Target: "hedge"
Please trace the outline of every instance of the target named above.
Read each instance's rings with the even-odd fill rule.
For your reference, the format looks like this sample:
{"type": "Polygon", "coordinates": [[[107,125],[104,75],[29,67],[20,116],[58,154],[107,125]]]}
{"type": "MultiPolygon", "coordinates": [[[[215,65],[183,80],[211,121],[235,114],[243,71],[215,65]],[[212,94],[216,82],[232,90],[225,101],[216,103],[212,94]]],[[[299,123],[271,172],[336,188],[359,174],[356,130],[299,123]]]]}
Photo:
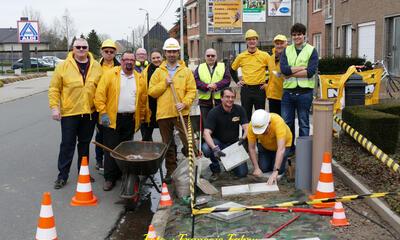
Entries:
{"type": "Polygon", "coordinates": [[[391,154],[395,153],[399,142],[400,120],[399,115],[390,114],[389,112],[395,112],[400,109],[400,105],[396,106],[392,105],[391,106],[380,104],[372,107],[356,106],[345,107],[343,110],[342,115],[343,120],[363,135],[369,140],[376,145],[386,153],[391,154]]]}
{"type": "Polygon", "coordinates": [[[320,58],[318,68],[320,74],[341,74],[345,73],[350,66],[355,65],[362,65],[365,63],[365,59],[360,58],[338,57],[328,57],[324,58],[320,58]]]}
{"type": "Polygon", "coordinates": [[[3,81],[1,79],[0,81],[0,87],[3,87],[4,85],[3,81]]]}
{"type": "Polygon", "coordinates": [[[41,72],[54,71],[54,67],[42,67],[38,68],[33,68],[23,69],[22,72],[25,73],[33,73],[38,71],[41,72]]]}

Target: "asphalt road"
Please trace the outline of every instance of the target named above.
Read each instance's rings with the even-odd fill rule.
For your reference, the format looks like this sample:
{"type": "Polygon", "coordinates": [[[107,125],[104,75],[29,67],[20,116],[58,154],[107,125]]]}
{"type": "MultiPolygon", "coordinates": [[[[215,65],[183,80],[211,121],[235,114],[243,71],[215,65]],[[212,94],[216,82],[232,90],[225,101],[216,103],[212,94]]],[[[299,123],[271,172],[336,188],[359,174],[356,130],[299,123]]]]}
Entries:
{"type": "MultiPolygon", "coordinates": [[[[47,191],[51,192],[57,232],[59,239],[104,239],[114,225],[123,209],[122,205],[113,204],[119,200],[117,187],[111,192],[102,192],[103,177],[97,173],[94,167],[95,160],[90,162],[90,173],[97,181],[92,184],[93,192],[99,199],[98,207],[73,207],[69,205],[71,198],[75,193],[77,177],[76,156],[73,163],[68,183],[62,190],[53,190],[53,183],[57,175],[57,159],[60,140],[60,128],[59,123],[51,120],[48,107],[47,92],[43,92],[32,96],[5,103],[0,104],[0,201],[1,205],[0,212],[0,239],[14,240],[29,239],[34,239],[40,210],[40,205],[42,194],[47,191]]],[[[94,151],[92,146],[92,160],[94,151]]]]}

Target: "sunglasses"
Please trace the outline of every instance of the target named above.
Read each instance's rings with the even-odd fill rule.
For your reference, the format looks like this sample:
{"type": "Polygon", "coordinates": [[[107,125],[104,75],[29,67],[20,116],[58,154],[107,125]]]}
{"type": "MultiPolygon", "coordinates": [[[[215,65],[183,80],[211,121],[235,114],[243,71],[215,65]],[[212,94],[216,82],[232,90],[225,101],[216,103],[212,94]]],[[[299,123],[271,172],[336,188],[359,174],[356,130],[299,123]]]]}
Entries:
{"type": "Polygon", "coordinates": [[[82,50],[85,50],[89,47],[87,46],[74,46],[76,49],[80,50],[84,49],[82,50]]]}
{"type": "Polygon", "coordinates": [[[103,51],[107,54],[114,54],[115,52],[116,51],[105,50],[103,51]]]}
{"type": "Polygon", "coordinates": [[[127,62],[133,62],[137,60],[133,59],[122,59],[122,61],[127,62]]]}
{"type": "Polygon", "coordinates": [[[217,55],[205,55],[210,58],[212,57],[215,57],[217,55]]]}

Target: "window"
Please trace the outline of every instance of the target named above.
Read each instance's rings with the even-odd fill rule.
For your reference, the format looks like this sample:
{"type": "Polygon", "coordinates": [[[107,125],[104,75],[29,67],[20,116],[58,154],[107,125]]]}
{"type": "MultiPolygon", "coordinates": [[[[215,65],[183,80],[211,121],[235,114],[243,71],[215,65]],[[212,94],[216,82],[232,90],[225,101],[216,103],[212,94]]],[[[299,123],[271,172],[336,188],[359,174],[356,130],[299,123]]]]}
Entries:
{"type": "Polygon", "coordinates": [[[197,7],[195,7],[194,10],[194,24],[197,24],[198,23],[197,12],[197,7]]]}
{"type": "Polygon", "coordinates": [[[192,11],[193,10],[189,9],[188,14],[188,26],[191,26],[192,24],[192,11]]]}
{"type": "Polygon", "coordinates": [[[326,12],[327,17],[332,17],[332,9],[331,0],[327,0],[327,14],[326,12]]]}
{"type": "Polygon", "coordinates": [[[319,34],[313,34],[313,45],[318,53],[319,54],[321,54],[321,33],[317,33],[319,34]]]}
{"type": "Polygon", "coordinates": [[[340,48],[341,44],[340,45],[341,41],[341,27],[337,27],[336,32],[336,47],[339,48],[340,48]]]}
{"type": "Polygon", "coordinates": [[[315,12],[321,10],[321,0],[313,0],[313,12],[315,12]]]}

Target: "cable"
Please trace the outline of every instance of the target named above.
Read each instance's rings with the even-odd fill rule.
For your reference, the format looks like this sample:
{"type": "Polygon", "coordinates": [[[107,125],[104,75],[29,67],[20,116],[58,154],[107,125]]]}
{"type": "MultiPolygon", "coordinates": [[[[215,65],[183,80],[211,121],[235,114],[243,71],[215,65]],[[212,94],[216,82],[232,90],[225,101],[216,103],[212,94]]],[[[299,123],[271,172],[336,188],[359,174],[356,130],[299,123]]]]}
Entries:
{"type": "Polygon", "coordinates": [[[398,239],[387,227],[381,224],[369,217],[361,213],[354,209],[355,208],[350,207],[350,205],[346,203],[344,203],[342,204],[346,206],[346,207],[350,209],[357,214],[367,219],[373,223],[379,226],[388,232],[394,239],[398,239]]]}
{"type": "Polygon", "coordinates": [[[167,4],[161,14],[155,19],[156,21],[160,19],[166,12],[172,4],[173,0],[169,0],[167,3],[167,4]]]}

